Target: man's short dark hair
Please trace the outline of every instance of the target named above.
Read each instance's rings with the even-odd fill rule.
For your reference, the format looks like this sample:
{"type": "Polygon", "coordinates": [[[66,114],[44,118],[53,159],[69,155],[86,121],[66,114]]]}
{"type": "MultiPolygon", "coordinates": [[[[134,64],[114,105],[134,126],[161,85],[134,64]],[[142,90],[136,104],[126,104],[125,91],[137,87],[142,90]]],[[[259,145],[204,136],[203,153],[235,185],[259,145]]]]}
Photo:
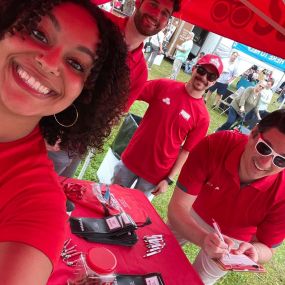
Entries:
{"type": "MultiPolygon", "coordinates": [[[[181,6],[180,8],[181,2],[183,0],[173,0],[173,9],[172,13],[175,12],[181,11],[180,10],[181,6]]],[[[145,0],[140,0],[140,5],[143,1],[145,0]]]]}
{"type": "Polygon", "coordinates": [[[173,12],[176,12],[180,11],[181,5],[181,0],[173,0],[173,12]]]}
{"type": "Polygon", "coordinates": [[[258,126],[258,131],[261,133],[263,133],[269,130],[269,129],[276,128],[282,133],[285,134],[285,109],[280,109],[270,113],[261,120],[257,126],[258,126]]]}

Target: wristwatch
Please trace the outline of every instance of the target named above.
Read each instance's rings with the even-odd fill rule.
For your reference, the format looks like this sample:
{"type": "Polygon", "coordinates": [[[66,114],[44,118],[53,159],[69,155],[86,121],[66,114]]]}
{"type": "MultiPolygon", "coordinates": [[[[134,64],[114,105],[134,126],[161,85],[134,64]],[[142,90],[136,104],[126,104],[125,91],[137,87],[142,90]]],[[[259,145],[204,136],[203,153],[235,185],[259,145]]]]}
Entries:
{"type": "Polygon", "coordinates": [[[175,182],[167,176],[165,179],[167,181],[168,185],[171,185],[175,182]]]}

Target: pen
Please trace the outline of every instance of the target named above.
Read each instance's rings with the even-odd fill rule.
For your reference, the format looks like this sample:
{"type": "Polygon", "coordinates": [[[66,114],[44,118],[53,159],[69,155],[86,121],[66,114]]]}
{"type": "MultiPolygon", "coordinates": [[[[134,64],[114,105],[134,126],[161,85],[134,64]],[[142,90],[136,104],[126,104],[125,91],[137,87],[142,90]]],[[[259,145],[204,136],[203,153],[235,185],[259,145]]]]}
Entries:
{"type": "Polygon", "coordinates": [[[161,250],[157,250],[155,251],[149,252],[147,253],[143,256],[144,258],[147,257],[157,254],[161,252],[161,250]]]}
{"type": "MultiPolygon", "coordinates": [[[[215,220],[213,219],[212,218],[212,223],[216,233],[221,241],[225,243],[225,241],[223,237],[219,227],[215,220]]],[[[229,250],[228,251],[227,255],[230,260],[229,250]]]]}

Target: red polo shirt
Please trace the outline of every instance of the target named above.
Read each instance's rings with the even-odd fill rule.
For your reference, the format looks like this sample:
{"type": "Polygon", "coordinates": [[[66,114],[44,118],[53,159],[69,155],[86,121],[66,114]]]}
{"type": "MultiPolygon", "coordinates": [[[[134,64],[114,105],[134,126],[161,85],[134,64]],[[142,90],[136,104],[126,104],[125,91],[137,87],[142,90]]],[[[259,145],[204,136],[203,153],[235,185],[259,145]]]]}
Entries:
{"type": "MultiPolygon", "coordinates": [[[[129,51],[127,61],[130,71],[130,91],[128,100],[125,111],[127,112],[136,99],[138,98],[144,87],[144,85],[147,80],[148,75],[147,68],[143,53],[142,51],[143,47],[143,41],[139,47],[132,51],[129,51]]],[[[110,13],[106,12],[106,15],[119,27],[122,32],[124,32],[126,24],[128,20],[128,17],[122,18],[110,13]]]]}
{"type": "Polygon", "coordinates": [[[42,136],[38,127],[27,136],[12,142],[0,142],[0,149],[0,242],[17,242],[29,245],[43,252],[50,260],[54,264],[59,258],[65,238],[65,229],[67,225],[67,219],[65,203],[66,198],[58,182],[58,177],[54,171],[53,166],[47,155],[46,148],[42,136]]]}
{"type": "Polygon", "coordinates": [[[193,207],[196,212],[206,223],[210,224],[213,217],[220,225],[222,233],[239,240],[250,241],[255,234],[259,241],[270,247],[274,247],[280,244],[283,240],[285,236],[285,178],[284,171],[277,174],[260,179],[248,185],[241,186],[238,172],[240,159],[248,139],[246,135],[231,131],[225,131],[216,133],[205,138],[196,147],[190,155],[182,170],[177,183],[178,187],[184,191],[192,195],[198,195],[193,207]]]}
{"type": "Polygon", "coordinates": [[[209,115],[202,98],[196,99],[189,95],[185,89],[184,83],[166,79],[160,79],[147,82],[140,98],[150,104],[138,128],[131,139],[121,158],[123,162],[132,172],[153,184],[157,184],[167,176],[175,163],[179,154],[181,146],[186,150],[189,151],[206,135],[209,124],[209,115]]]}

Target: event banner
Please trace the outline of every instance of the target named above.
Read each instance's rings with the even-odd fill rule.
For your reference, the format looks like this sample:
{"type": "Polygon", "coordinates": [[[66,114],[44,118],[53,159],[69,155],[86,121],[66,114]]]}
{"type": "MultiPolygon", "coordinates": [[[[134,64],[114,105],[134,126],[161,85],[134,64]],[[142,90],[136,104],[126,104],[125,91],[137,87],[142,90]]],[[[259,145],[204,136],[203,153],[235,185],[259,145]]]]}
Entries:
{"type": "Polygon", "coordinates": [[[238,43],[235,42],[232,47],[233,49],[238,50],[257,59],[270,65],[282,71],[285,71],[285,59],[280,58],[276,56],[272,55],[262,51],[260,51],[254,48],[249,47],[245,45],[238,43]]]}

